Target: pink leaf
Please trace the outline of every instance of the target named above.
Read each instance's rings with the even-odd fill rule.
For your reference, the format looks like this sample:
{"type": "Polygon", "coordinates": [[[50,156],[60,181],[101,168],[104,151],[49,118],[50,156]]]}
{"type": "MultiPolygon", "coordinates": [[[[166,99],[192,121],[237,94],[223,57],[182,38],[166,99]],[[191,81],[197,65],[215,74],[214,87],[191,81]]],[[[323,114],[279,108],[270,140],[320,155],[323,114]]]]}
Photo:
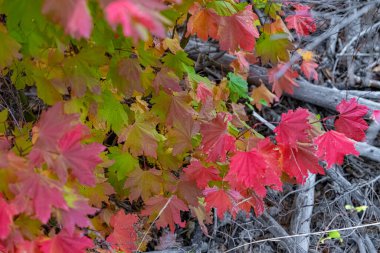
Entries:
{"type": "Polygon", "coordinates": [[[124,36],[131,37],[136,41],[140,39],[146,40],[148,32],[149,32],[156,36],[161,37],[165,37],[165,30],[161,22],[164,19],[158,11],[165,8],[161,1],[155,0],[137,1],[139,0],[115,0],[108,4],[105,9],[106,19],[114,30],[118,25],[122,25],[124,36]]]}
{"type": "Polygon", "coordinates": [[[11,227],[13,223],[13,217],[16,213],[15,207],[11,204],[8,204],[7,202],[0,193],[0,240],[3,240],[8,237],[8,236],[11,231],[11,227]]]}
{"type": "Polygon", "coordinates": [[[44,253],[68,253],[66,252],[75,253],[85,253],[87,249],[94,247],[92,240],[86,237],[82,236],[78,234],[70,235],[64,230],[57,235],[52,238],[50,238],[43,240],[39,243],[40,250],[44,253]]]}

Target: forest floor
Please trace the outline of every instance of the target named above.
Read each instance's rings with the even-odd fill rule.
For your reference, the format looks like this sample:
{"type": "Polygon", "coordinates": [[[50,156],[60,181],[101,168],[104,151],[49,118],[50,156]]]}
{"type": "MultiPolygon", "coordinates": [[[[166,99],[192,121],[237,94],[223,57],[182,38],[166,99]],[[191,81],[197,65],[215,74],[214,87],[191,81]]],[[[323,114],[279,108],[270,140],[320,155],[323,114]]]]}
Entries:
{"type": "MultiPolygon", "coordinates": [[[[159,233],[152,241],[149,248],[166,252],[303,252],[307,249],[311,252],[380,252],[380,125],[371,122],[365,142],[357,144],[357,148],[361,153],[360,157],[348,156],[342,166],[336,166],[327,171],[326,175],[311,176],[303,187],[285,183],[283,192],[269,191],[266,201],[266,212],[260,217],[241,215],[235,220],[228,216],[221,220],[214,219],[214,224],[208,227],[208,236],[204,235],[196,221],[189,220],[187,229],[177,230],[176,235],[159,233]]],[[[319,29],[314,35],[304,38],[295,38],[299,48],[312,50],[319,64],[317,81],[298,80],[300,87],[296,89],[294,94],[285,96],[271,107],[265,107],[261,112],[252,114],[251,124],[262,123],[264,132],[270,128],[270,122],[278,122],[281,114],[287,110],[303,107],[322,117],[334,115],[335,107],[341,100],[354,97],[373,110],[380,110],[380,10],[373,5],[379,1],[339,0],[331,1],[305,1],[313,3],[313,14],[317,20],[319,29]]],[[[198,68],[211,79],[218,80],[232,58],[227,53],[219,51],[216,44],[211,41],[205,42],[191,40],[186,49],[191,57],[197,61],[198,68]]],[[[248,82],[253,86],[262,81],[268,86],[265,68],[251,66],[248,82]]],[[[295,62],[297,57],[291,59],[295,62]]]]}

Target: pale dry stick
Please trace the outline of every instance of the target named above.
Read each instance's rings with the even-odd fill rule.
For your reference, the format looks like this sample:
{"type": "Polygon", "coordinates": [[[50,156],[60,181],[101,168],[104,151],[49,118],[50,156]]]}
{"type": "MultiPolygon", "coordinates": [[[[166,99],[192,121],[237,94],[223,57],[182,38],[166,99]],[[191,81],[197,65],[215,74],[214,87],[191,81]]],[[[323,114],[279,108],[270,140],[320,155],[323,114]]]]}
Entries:
{"type": "Polygon", "coordinates": [[[379,27],[380,27],[380,22],[378,22],[368,27],[370,28],[365,29],[357,35],[352,38],[345,46],[341,51],[340,53],[336,55],[337,58],[334,64],[334,66],[332,72],[335,73],[336,68],[341,56],[343,56],[353,43],[360,38],[373,30],[379,27]]]}
{"type": "MultiPolygon", "coordinates": [[[[310,51],[314,49],[321,43],[332,36],[333,35],[339,32],[340,30],[349,25],[354,21],[370,11],[370,10],[374,8],[374,5],[379,4],[380,0],[376,0],[369,3],[356,12],[355,15],[351,15],[347,17],[343,18],[343,20],[341,20],[337,21],[337,25],[331,29],[318,36],[318,37],[314,39],[312,43],[308,44],[304,49],[305,50],[310,51]]],[[[298,61],[301,57],[301,55],[297,53],[295,53],[291,58],[276,74],[276,78],[279,78],[283,76],[290,67],[298,61]]]]}
{"type": "MultiPolygon", "coordinates": [[[[312,215],[314,204],[314,188],[313,186],[315,182],[316,176],[315,174],[309,174],[309,176],[304,184],[297,187],[302,190],[297,195],[295,201],[296,210],[292,216],[290,227],[290,231],[297,234],[302,233],[306,234],[310,232],[311,215],[312,215]]],[[[309,251],[309,247],[310,241],[309,236],[304,238],[300,237],[295,239],[295,243],[297,244],[307,252],[309,251]]]]}
{"type": "Polygon", "coordinates": [[[146,237],[150,231],[154,224],[161,215],[166,208],[172,199],[173,197],[172,195],[167,201],[163,207],[162,207],[157,216],[150,225],[147,231],[145,232],[143,237],[140,243],[139,244],[137,249],[136,252],[139,252],[140,247],[141,247],[143,242],[144,242],[146,237]]]}
{"type": "Polygon", "coordinates": [[[376,223],[365,224],[361,225],[348,227],[344,228],[333,229],[324,231],[313,232],[309,233],[292,235],[278,237],[265,239],[255,241],[243,244],[235,247],[224,252],[227,253],[236,250],[240,248],[248,246],[254,244],[272,241],[278,241],[284,239],[290,239],[294,238],[299,237],[311,236],[324,234],[336,231],[344,231],[369,227],[376,226],[380,226],[380,222],[376,222],[376,223]]]}

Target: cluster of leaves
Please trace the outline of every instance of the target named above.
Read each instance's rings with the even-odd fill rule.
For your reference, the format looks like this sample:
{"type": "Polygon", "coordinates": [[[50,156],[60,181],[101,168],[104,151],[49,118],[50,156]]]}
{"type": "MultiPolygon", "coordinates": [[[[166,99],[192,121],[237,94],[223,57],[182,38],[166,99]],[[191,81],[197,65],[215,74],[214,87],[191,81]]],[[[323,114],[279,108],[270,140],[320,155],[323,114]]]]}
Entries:
{"type": "MultiPolygon", "coordinates": [[[[39,0],[31,2],[24,0],[2,0],[0,4],[1,21],[0,26],[0,68],[2,79],[13,83],[22,99],[36,87],[38,97],[51,107],[43,112],[37,121],[32,112],[25,121],[15,123],[11,108],[0,113],[0,252],[82,252],[94,246],[92,239],[106,238],[110,248],[126,252],[144,248],[145,243],[137,232],[147,230],[152,222],[158,228],[186,227],[186,222],[181,220],[181,212],[187,212],[197,219],[205,234],[213,207],[220,219],[228,211],[234,216],[240,211],[250,212],[252,208],[258,216],[263,212],[267,187],[281,191],[283,182],[303,183],[310,173],[325,173],[319,161],[326,161],[328,167],[342,163],[346,154],[358,155],[353,140],[363,140],[367,124],[363,119],[369,110],[354,100],[344,101],[337,107],[339,114],[335,122],[335,130],[325,131],[321,120],[304,108],[284,113],[274,132],[275,141],[263,136],[247,124],[246,106],[254,110],[249,101],[259,110],[277,99],[285,92],[292,92],[298,72],[287,66],[293,38],[288,29],[294,30],[298,36],[305,36],[317,29],[308,7],[303,5],[274,3],[264,0],[255,0],[252,4],[218,0],[203,1],[119,0],[85,0],[69,1],[39,0]],[[195,35],[201,40],[216,39],[221,48],[236,56],[232,66],[235,71],[216,84],[196,73],[193,62],[184,50],[187,39],[195,35]],[[272,66],[269,75],[274,94],[263,86],[255,88],[249,97],[246,79],[250,63],[272,66]],[[116,204],[126,199],[144,204],[141,210],[127,214],[116,204]],[[266,17],[262,22],[257,13],[266,17]],[[170,29],[172,37],[166,36],[170,29]]],[[[318,78],[311,52],[298,51],[302,55],[301,72],[308,78],[318,78]]]]}

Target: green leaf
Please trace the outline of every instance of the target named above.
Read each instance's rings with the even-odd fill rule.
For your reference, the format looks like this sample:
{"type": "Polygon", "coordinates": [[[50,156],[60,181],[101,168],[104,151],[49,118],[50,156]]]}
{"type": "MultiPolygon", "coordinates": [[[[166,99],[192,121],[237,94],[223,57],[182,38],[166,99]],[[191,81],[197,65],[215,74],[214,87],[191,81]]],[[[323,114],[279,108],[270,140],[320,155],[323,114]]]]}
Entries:
{"type": "Polygon", "coordinates": [[[246,80],[245,80],[241,77],[231,72],[226,76],[229,78],[228,87],[230,91],[230,97],[231,101],[236,103],[239,98],[249,98],[248,93],[248,84],[246,80]]]}
{"type": "Polygon", "coordinates": [[[35,78],[35,84],[37,88],[37,96],[42,99],[45,103],[49,105],[53,105],[58,102],[62,100],[62,96],[55,88],[49,80],[42,76],[35,75],[37,76],[33,77],[35,78]]]}
{"type": "Polygon", "coordinates": [[[244,8],[247,4],[248,3],[236,3],[233,1],[230,2],[226,1],[220,1],[222,0],[209,2],[205,6],[208,8],[214,9],[219,16],[231,16],[235,14],[244,8]]]}
{"type": "Polygon", "coordinates": [[[166,66],[174,70],[177,75],[182,77],[182,76],[186,70],[187,65],[188,66],[192,66],[193,65],[193,61],[189,58],[187,57],[187,53],[186,53],[183,51],[178,51],[175,55],[171,53],[169,53],[165,56],[162,59],[166,66]]]}
{"type": "Polygon", "coordinates": [[[102,100],[103,100],[99,105],[98,110],[98,114],[99,118],[107,122],[107,124],[108,128],[112,128],[113,131],[118,135],[119,135],[124,126],[128,125],[128,116],[123,106],[114,96],[110,91],[107,90],[103,92],[102,96],[102,100]]]}
{"type": "Polygon", "coordinates": [[[292,49],[292,45],[288,39],[288,34],[284,33],[278,33],[270,35],[271,34],[262,33],[256,44],[256,54],[261,57],[262,64],[272,63],[273,64],[277,64],[279,60],[285,62],[289,61],[289,54],[288,50],[292,49]]]}
{"type": "Polygon", "coordinates": [[[108,155],[109,159],[114,160],[114,164],[109,167],[110,172],[111,172],[117,175],[118,182],[119,181],[124,180],[127,176],[128,174],[134,170],[139,167],[139,161],[129,153],[127,152],[123,152],[117,147],[112,147],[108,148],[109,152],[110,152],[108,155]]]}

